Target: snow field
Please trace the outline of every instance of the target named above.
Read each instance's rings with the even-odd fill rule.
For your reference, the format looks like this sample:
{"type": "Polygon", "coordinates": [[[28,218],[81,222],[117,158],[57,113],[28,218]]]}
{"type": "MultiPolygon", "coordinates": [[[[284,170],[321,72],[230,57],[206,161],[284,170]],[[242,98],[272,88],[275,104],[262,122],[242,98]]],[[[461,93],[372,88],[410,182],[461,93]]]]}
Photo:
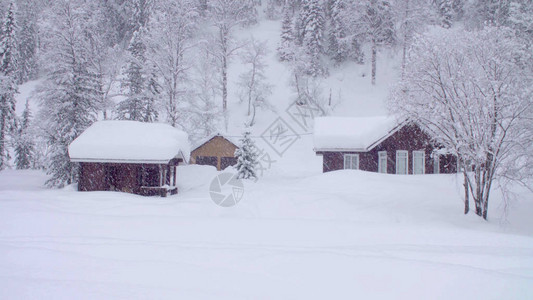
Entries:
{"type": "MultiPolygon", "coordinates": [[[[218,173],[211,167],[190,165],[179,168],[180,194],[168,198],[146,197],[113,192],[76,192],[73,186],[60,190],[44,190],[39,187],[45,178],[41,173],[32,171],[7,171],[0,173],[0,297],[4,299],[111,299],[181,298],[208,299],[348,299],[354,298],[386,299],[462,299],[475,298],[498,299],[525,299],[533,296],[533,245],[531,221],[511,212],[508,225],[500,225],[498,195],[493,198],[490,223],[476,217],[461,215],[460,188],[453,175],[397,176],[354,171],[344,171],[295,177],[283,176],[274,171],[256,183],[246,182],[244,198],[235,208],[220,208],[208,198],[208,185],[218,173]]],[[[519,211],[532,212],[530,196],[515,203],[519,211]]]]}

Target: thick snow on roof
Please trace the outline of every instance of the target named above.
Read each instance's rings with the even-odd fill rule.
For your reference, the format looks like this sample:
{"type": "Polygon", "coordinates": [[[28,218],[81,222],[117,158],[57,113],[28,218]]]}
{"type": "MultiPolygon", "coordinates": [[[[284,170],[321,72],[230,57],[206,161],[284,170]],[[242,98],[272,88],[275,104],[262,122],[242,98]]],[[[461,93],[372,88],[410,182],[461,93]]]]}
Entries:
{"type": "Polygon", "coordinates": [[[145,123],[133,121],[100,121],[95,123],[86,130],[76,139],[69,145],[69,155],[72,161],[84,161],[107,162],[166,163],[176,157],[181,158],[188,161],[190,152],[188,137],[186,133],[167,124],[159,123],[145,123]]]}
{"type": "Polygon", "coordinates": [[[368,151],[371,146],[376,142],[386,136],[400,124],[395,117],[389,116],[379,116],[377,117],[359,117],[355,118],[345,117],[321,117],[315,119],[314,132],[314,146],[316,151],[327,150],[347,150],[368,151]]]}

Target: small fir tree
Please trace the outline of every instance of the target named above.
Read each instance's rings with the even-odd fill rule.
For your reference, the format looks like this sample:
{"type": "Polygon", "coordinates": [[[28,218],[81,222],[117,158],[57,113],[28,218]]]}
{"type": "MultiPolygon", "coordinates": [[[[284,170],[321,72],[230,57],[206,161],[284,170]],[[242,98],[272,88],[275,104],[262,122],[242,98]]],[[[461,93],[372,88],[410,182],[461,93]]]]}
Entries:
{"type": "Polygon", "coordinates": [[[15,160],[15,164],[17,169],[29,169],[33,160],[34,146],[33,138],[32,138],[30,130],[31,126],[30,122],[32,117],[31,112],[29,106],[28,99],[26,102],[25,110],[23,111],[22,118],[20,122],[17,127],[16,133],[15,160]]]}
{"type": "Polygon", "coordinates": [[[282,24],[281,37],[281,41],[279,46],[277,50],[278,50],[279,59],[282,61],[288,61],[292,60],[294,53],[293,49],[294,45],[293,24],[291,15],[288,7],[285,7],[284,12],[282,24]]]}
{"type": "Polygon", "coordinates": [[[257,179],[256,168],[258,164],[258,155],[256,151],[256,147],[254,142],[250,136],[250,130],[247,128],[244,133],[244,137],[240,139],[241,147],[235,151],[235,156],[237,159],[236,170],[237,168],[237,179],[257,179]]]}

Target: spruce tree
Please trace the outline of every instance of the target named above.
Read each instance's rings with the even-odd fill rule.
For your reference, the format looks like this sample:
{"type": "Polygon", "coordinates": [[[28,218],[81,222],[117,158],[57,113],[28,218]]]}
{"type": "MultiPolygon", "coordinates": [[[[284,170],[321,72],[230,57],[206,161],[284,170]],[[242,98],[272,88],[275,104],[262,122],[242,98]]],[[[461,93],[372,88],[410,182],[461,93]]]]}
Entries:
{"type": "Polygon", "coordinates": [[[17,127],[15,142],[15,164],[17,169],[29,169],[33,160],[34,145],[33,138],[30,131],[32,114],[29,107],[29,103],[27,99],[25,109],[22,114],[22,118],[17,127]]]}
{"type": "Polygon", "coordinates": [[[346,9],[346,5],[345,0],[332,0],[330,6],[331,4],[331,10],[329,16],[329,45],[328,50],[329,54],[333,59],[337,63],[341,63],[346,60],[349,56],[350,48],[347,38],[347,27],[343,19],[343,13],[346,9]]]}
{"type": "Polygon", "coordinates": [[[0,34],[0,170],[5,169],[10,158],[7,146],[7,142],[8,134],[13,130],[15,119],[15,105],[16,107],[15,95],[17,91],[16,79],[18,67],[18,52],[16,35],[17,27],[15,17],[15,5],[11,2],[4,18],[0,34]]]}
{"type": "Polygon", "coordinates": [[[20,2],[18,18],[19,20],[18,40],[19,56],[19,68],[17,74],[18,83],[23,83],[36,78],[37,76],[37,64],[38,34],[37,21],[38,17],[36,11],[37,10],[35,2],[31,1],[20,2]]]}
{"type": "Polygon", "coordinates": [[[59,187],[76,182],[79,168],[78,164],[69,162],[68,145],[96,120],[96,115],[101,106],[102,94],[94,66],[91,62],[95,59],[89,55],[90,41],[86,40],[88,28],[86,18],[91,11],[82,3],[72,3],[75,1],[59,1],[54,3],[53,13],[47,16],[51,34],[47,36],[46,44],[51,46],[46,49],[45,55],[46,59],[47,79],[39,88],[39,97],[41,101],[41,118],[44,123],[42,127],[49,147],[49,159],[47,163],[47,173],[52,177],[45,183],[51,187],[59,187]]]}
{"type": "Polygon", "coordinates": [[[237,179],[257,179],[257,175],[256,170],[258,163],[258,156],[255,144],[249,135],[251,134],[249,129],[246,129],[243,136],[240,140],[240,147],[235,152],[235,156],[237,159],[236,170],[237,168],[237,179]]]}
{"type": "Polygon", "coordinates": [[[158,115],[155,106],[155,96],[158,92],[157,83],[154,72],[148,68],[149,64],[146,57],[147,49],[144,38],[146,33],[143,27],[140,30],[134,33],[130,44],[128,48],[128,57],[127,66],[124,72],[124,80],[121,86],[127,90],[127,98],[119,103],[116,110],[118,119],[125,120],[131,120],[145,122],[152,122],[156,120],[158,115]]]}
{"type": "Polygon", "coordinates": [[[282,25],[281,36],[281,40],[280,44],[278,48],[278,54],[281,61],[288,61],[292,60],[294,53],[294,42],[293,27],[292,16],[288,7],[289,6],[285,6],[284,11],[282,25]]]}
{"type": "Polygon", "coordinates": [[[319,0],[305,0],[302,8],[300,20],[301,20],[302,32],[302,45],[307,56],[308,62],[307,70],[308,75],[315,77],[322,76],[328,73],[322,62],[322,55],[324,52],[323,40],[324,24],[324,18],[322,12],[323,9],[319,0]]]}

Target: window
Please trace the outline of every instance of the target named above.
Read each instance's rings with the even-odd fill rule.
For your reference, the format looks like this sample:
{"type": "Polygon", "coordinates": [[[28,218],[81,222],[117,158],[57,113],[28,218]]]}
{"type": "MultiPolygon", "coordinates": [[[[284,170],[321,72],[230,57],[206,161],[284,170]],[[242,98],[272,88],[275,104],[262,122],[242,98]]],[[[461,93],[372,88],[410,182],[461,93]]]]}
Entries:
{"type": "Polygon", "coordinates": [[[400,150],[396,151],[396,174],[408,174],[408,151],[403,150],[400,150]]]}
{"type": "Polygon", "coordinates": [[[424,174],[425,172],[425,152],[423,151],[413,151],[413,174],[424,174]]]}
{"type": "Polygon", "coordinates": [[[433,173],[435,174],[439,174],[440,172],[440,158],[439,154],[435,153],[434,152],[433,163],[433,173]]]}
{"type": "Polygon", "coordinates": [[[381,151],[379,152],[378,153],[378,172],[381,173],[387,173],[387,152],[385,151],[381,151]]]}
{"type": "Polygon", "coordinates": [[[344,169],[359,169],[359,155],[357,154],[344,154],[344,169]]]}

